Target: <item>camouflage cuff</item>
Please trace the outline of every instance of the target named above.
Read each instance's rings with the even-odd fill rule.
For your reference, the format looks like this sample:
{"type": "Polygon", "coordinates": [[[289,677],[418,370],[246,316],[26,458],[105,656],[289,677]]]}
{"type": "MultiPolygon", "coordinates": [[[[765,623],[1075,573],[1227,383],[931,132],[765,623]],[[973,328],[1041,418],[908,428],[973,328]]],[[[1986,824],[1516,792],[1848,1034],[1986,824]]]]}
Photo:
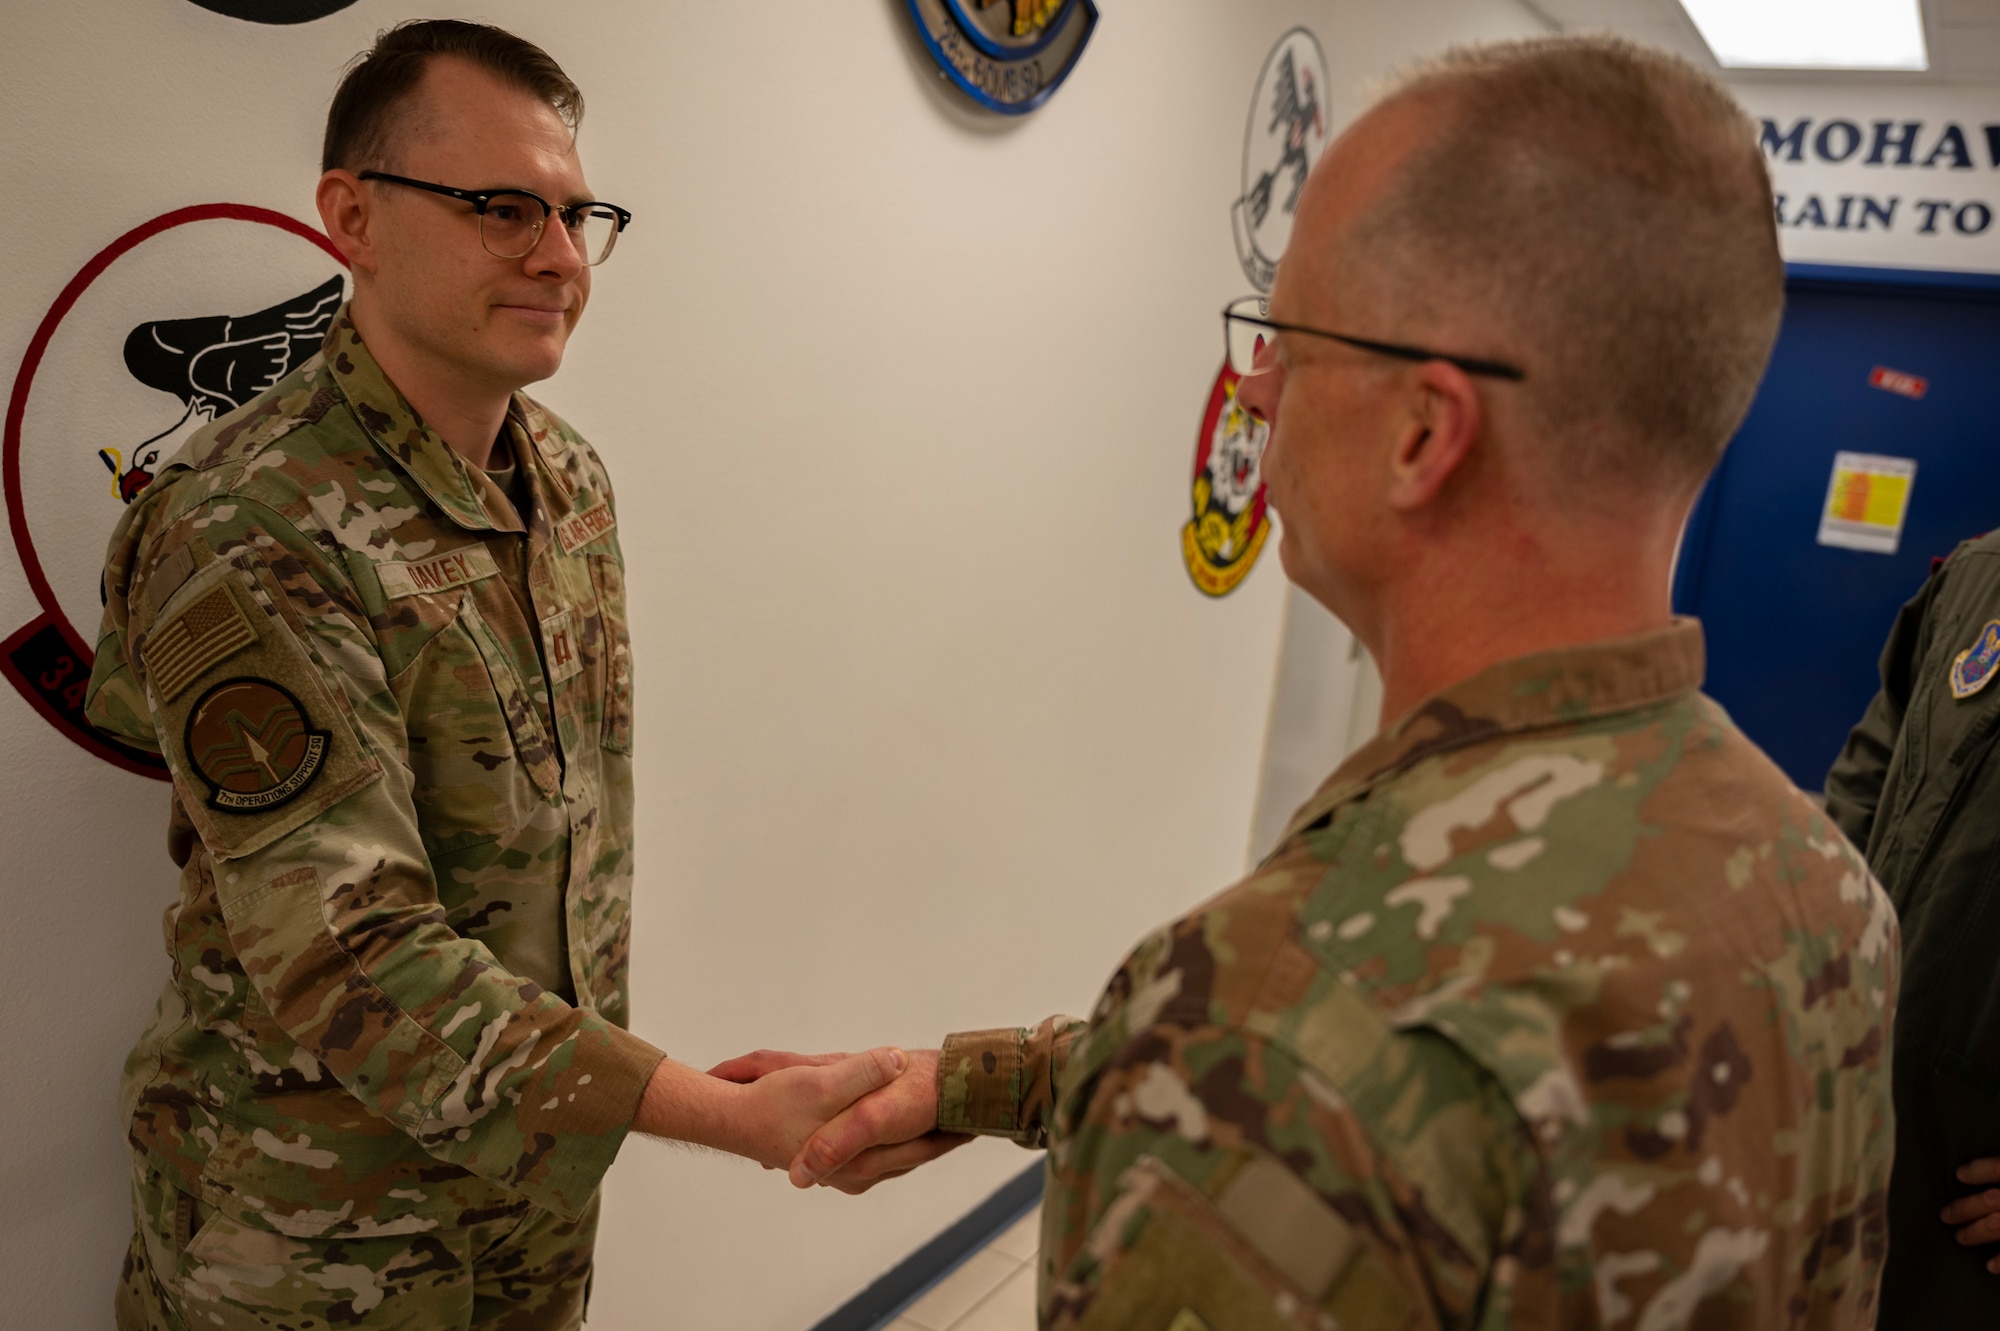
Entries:
{"type": "Polygon", "coordinates": [[[1030,1033],[1020,1027],[951,1034],[944,1042],[939,1059],[938,1126],[941,1131],[1017,1137],[1022,1099],[1024,1047],[1030,1033]]]}
{"type": "Polygon", "coordinates": [[[541,1168],[505,1180],[542,1207],[573,1219],[588,1204],[622,1146],[650,1078],[665,1054],[646,1041],[592,1014],[594,1030],[578,1039],[570,1072],[581,1073],[572,1083],[579,1087],[546,1120],[535,1123],[547,1152],[540,1161],[541,1168]]]}
{"type": "Polygon", "coordinates": [[[1073,1041],[1085,1023],[1057,1015],[1033,1029],[1009,1028],[953,1034],[944,1041],[939,1060],[938,1125],[941,1131],[1005,1136],[1024,1146],[1041,1149],[1047,1145],[1058,1080],[1073,1041]]]}

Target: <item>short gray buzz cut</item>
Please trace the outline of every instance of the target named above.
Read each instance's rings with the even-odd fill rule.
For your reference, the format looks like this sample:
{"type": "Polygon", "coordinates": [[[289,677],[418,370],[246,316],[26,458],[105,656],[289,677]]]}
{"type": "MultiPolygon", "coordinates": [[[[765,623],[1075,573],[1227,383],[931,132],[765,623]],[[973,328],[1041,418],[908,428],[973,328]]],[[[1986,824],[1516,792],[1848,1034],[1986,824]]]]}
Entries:
{"type": "Polygon", "coordinates": [[[1783,311],[1784,282],[1770,181],[1752,122],[1720,82],[1680,58],[1614,38],[1562,36],[1457,49],[1408,73],[1384,94],[1384,103],[1420,98],[1442,110],[1437,137],[1416,152],[1360,224],[1360,252],[1385,264],[1372,278],[1437,317],[1471,302],[1481,319],[1519,344],[1489,350],[1529,366],[1528,395],[1535,418],[1569,450],[1549,460],[1566,478],[1680,484],[1697,481],[1713,467],[1750,406],[1774,345],[1783,311]]]}

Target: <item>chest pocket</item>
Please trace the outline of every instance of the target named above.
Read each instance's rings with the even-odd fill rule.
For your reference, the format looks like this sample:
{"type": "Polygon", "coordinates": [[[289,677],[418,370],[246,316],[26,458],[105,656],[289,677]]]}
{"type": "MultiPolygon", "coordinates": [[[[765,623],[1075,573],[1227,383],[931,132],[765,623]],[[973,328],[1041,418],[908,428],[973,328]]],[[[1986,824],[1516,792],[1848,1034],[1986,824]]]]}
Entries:
{"type": "Polygon", "coordinates": [[[604,676],[601,746],[616,753],[632,752],[633,703],[633,671],[622,568],[613,556],[593,553],[588,556],[590,572],[603,630],[602,656],[604,676]]]}
{"type": "Polygon", "coordinates": [[[1978,622],[1951,625],[1924,659],[1913,701],[1904,720],[1904,734],[1891,776],[1903,790],[1897,808],[1881,810],[1877,818],[1886,820],[1891,834],[1871,857],[1878,876],[1896,887],[1898,909],[1905,912],[1915,904],[1912,893],[1938,851],[1938,841],[1963,814],[1963,807],[2000,733],[2000,685],[1992,685],[1965,699],[1955,698],[1948,680],[1953,660],[1977,631],[1978,622]]]}
{"type": "Polygon", "coordinates": [[[523,826],[558,791],[560,779],[557,756],[520,675],[467,589],[461,593],[457,614],[423,647],[416,660],[390,681],[404,715],[420,823],[428,851],[436,858],[499,838],[523,826]]]}
{"type": "Polygon", "coordinates": [[[1118,1195],[1103,1212],[1078,1258],[1072,1279],[1096,1268],[1096,1293],[1077,1315],[1060,1288],[1050,1326],[1064,1331],[1321,1331],[1330,1321],[1344,1331],[1416,1331],[1437,1325],[1367,1247],[1361,1235],[1286,1167],[1262,1153],[1249,1153],[1211,1199],[1151,1156],[1144,1156],[1119,1179],[1118,1195]]]}

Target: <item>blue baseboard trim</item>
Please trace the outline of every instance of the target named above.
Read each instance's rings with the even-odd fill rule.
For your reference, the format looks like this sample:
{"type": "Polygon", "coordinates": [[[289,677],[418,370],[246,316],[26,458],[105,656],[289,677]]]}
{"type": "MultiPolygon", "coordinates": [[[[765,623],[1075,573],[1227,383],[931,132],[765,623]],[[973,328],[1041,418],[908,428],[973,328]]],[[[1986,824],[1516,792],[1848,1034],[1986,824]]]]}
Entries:
{"type": "Polygon", "coordinates": [[[811,1331],[876,1331],[1010,1225],[1040,1204],[1045,1171],[1039,1163],[1001,1187],[972,1211],[913,1253],[813,1327],[811,1331]]]}

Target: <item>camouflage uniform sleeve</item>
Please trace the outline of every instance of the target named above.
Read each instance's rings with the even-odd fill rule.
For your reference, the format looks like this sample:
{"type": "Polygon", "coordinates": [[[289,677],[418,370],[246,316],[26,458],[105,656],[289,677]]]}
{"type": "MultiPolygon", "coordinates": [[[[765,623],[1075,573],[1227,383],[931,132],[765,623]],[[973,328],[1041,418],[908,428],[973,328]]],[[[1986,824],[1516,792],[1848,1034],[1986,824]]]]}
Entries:
{"type": "Polygon", "coordinates": [[[1950,567],[1948,562],[1944,571],[1933,575],[1920,593],[1901,609],[1885,644],[1879,662],[1881,687],[1852,731],[1825,781],[1826,811],[1853,846],[1867,850],[1886,776],[1927,647],[1929,615],[1950,567]]]}
{"type": "Polygon", "coordinates": [[[117,650],[93,679],[92,717],[115,722],[129,692],[151,712],[147,726],[170,766],[177,797],[204,845],[228,934],[259,997],[290,1036],[370,1111],[393,1122],[434,1157],[515,1189],[540,1206],[572,1218],[581,1214],[620,1146],[661,1052],[604,1019],[507,970],[484,944],[460,936],[449,926],[417,824],[404,720],[366,614],[343,567],[277,514],[235,497],[211,500],[113,558],[132,581],[112,594],[127,605],[117,650]],[[248,764],[288,778],[249,780],[250,798],[231,789],[248,764]]]}
{"type": "Polygon", "coordinates": [[[1076,1039],[1086,1028],[1085,1021],[1054,1015],[1033,1029],[1009,1028],[952,1034],[945,1040],[939,1061],[938,1124],[942,1131],[1005,1136],[1024,1146],[1039,1149],[1047,1146],[1052,1111],[1076,1039]]]}
{"type": "Polygon", "coordinates": [[[1449,1041],[1428,1032],[1393,1034],[1363,1054],[1363,1040],[1342,1042],[1352,1076],[1337,1086],[1282,1041],[1227,1026],[1163,1021],[1129,1038],[1062,1110],[1062,1131],[1053,1153],[1045,1237],[1057,1234],[1053,1282],[1045,1287],[1042,1325],[1053,1328],[1199,1327],[1286,1331],[1333,1325],[1349,1331],[1544,1324],[1548,1282],[1523,1275],[1549,1237],[1547,1192],[1538,1154],[1501,1088],[1449,1041]]]}
{"type": "Polygon", "coordinates": [[[139,539],[157,496],[145,496],[124,511],[109,544],[101,593],[106,604],[95,646],[93,669],[86,697],[86,717],[95,728],[143,751],[160,752],[145,695],[127,658],[124,639],[129,627],[127,588],[139,550],[139,539]],[[120,580],[116,596],[111,585],[114,575],[120,580]]]}

